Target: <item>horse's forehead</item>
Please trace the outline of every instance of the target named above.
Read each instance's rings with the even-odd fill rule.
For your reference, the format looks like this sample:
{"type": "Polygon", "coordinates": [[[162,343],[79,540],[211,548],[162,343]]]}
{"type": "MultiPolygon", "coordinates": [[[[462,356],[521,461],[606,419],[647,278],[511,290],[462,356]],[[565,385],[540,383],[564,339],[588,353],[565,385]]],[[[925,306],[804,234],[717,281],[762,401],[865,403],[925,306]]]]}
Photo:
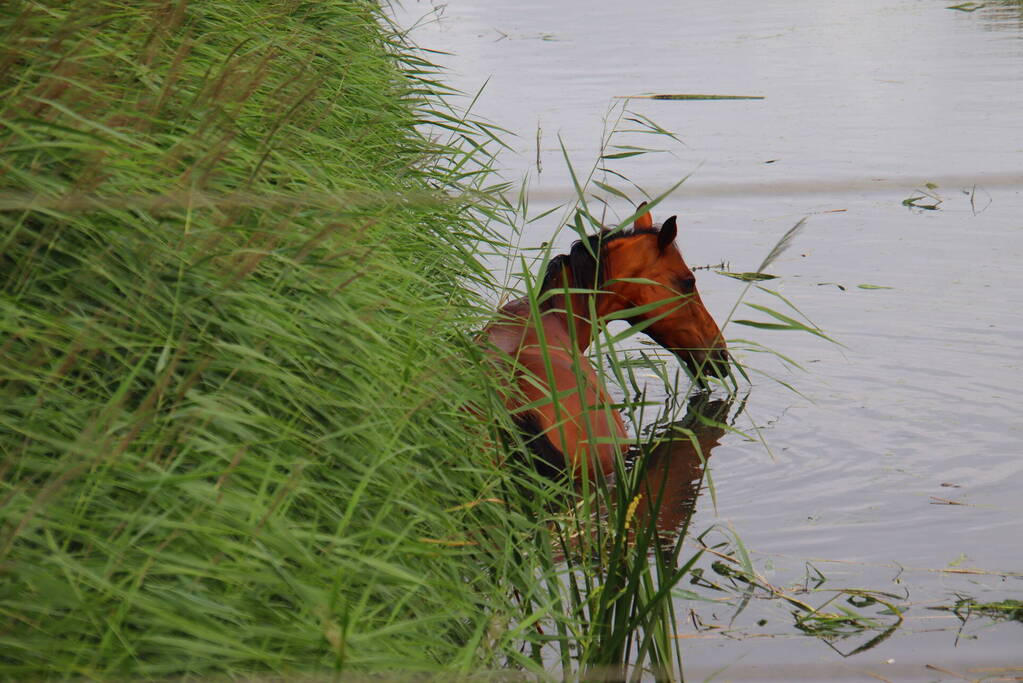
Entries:
{"type": "Polygon", "coordinates": [[[619,262],[640,265],[656,259],[656,252],[653,248],[656,236],[645,234],[626,235],[613,240],[607,243],[606,247],[612,258],[619,262]]]}
{"type": "Polygon", "coordinates": [[[657,248],[656,235],[643,233],[619,238],[607,245],[612,262],[617,269],[635,272],[645,272],[652,276],[658,273],[671,274],[682,273],[686,275],[692,274],[676,245],[672,244],[663,250],[657,248]]]}

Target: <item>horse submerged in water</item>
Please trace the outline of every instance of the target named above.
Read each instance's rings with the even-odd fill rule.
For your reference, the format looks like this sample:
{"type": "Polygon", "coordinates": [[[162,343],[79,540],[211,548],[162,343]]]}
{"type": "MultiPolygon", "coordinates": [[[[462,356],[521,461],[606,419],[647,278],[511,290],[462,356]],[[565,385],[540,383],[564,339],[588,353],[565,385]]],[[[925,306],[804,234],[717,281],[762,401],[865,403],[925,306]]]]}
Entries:
{"type": "Polygon", "coordinates": [[[630,231],[602,231],[573,243],[569,253],[550,259],[535,308],[526,297],[501,306],[498,318],[484,329],[483,338],[502,360],[512,360],[512,380],[504,401],[544,472],[570,471],[575,478],[611,473],[622,444],[627,440],[626,430],[592,364],[584,355],[592,340],[594,322],[622,318],[634,325],[646,324],[642,331],[685,363],[692,375],[724,377],[728,372],[728,353],[719,328],[704,306],[696,288],[695,278],[675,244],[677,224],[675,215],[655,229],[648,211],[639,215],[630,231]]]}

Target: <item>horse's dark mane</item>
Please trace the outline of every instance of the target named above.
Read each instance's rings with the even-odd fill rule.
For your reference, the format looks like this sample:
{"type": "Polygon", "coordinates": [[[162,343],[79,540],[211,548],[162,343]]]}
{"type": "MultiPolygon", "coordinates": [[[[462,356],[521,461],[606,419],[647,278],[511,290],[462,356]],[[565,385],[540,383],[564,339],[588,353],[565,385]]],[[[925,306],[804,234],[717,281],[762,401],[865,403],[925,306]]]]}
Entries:
{"type": "MultiPolygon", "coordinates": [[[[599,288],[602,284],[602,272],[604,268],[605,247],[609,242],[645,234],[658,234],[659,230],[655,228],[640,228],[612,233],[602,231],[574,242],[567,254],[558,255],[550,260],[541,285],[541,291],[565,287],[564,273],[568,275],[568,286],[578,288],[599,288]]],[[[549,307],[551,298],[544,302],[544,307],[549,307]]]]}

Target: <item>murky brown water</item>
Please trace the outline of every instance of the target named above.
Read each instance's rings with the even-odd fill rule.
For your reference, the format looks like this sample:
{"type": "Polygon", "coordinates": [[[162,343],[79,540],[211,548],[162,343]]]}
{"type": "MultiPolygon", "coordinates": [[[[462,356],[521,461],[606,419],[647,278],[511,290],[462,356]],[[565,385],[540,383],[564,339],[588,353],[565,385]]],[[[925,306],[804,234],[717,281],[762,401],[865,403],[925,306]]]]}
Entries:
{"type": "MultiPolygon", "coordinates": [[[[826,586],[891,591],[909,608],[904,626],[883,644],[846,660],[821,640],[799,635],[784,604],[756,599],[732,622],[733,609],[690,605],[707,630],[685,623],[687,677],[696,681],[725,666],[721,677],[892,679],[955,680],[925,664],[965,673],[970,667],[1022,665],[1023,624],[974,618],[966,622],[926,607],[953,604],[959,595],[990,601],[1023,598],[1023,304],[1023,3],[990,1],[973,13],[945,9],[951,3],[926,0],[844,3],[681,3],[662,0],[634,4],[524,1],[437,4],[439,17],[412,34],[422,46],[454,52],[444,59],[454,86],[473,92],[490,78],[475,112],[516,133],[519,153],[503,155],[509,178],[531,173],[532,210],[538,212],[574,196],[557,141],[559,134],[577,167],[591,167],[617,96],[647,93],[709,93],[765,96],[763,100],[682,102],[631,99],[627,106],[681,136],[684,146],[638,134],[620,141],[671,149],[617,162],[613,167],[653,193],[692,173],[664,210],[680,215],[680,244],[691,266],[728,261],[735,270],[753,270],[778,237],[804,215],[811,219],[794,247],[770,271],[782,278],[770,283],[845,347],[800,334],[767,332],[730,324],[725,335],[757,340],[800,362],[807,372],[792,372],[770,357],[745,354],[746,362],[799,388],[801,397],[765,376],[756,376],[739,429],[760,428],[774,455],[733,433],[722,436],[710,462],[718,508],[704,494],[691,528],[730,525],[751,550],[760,573],[777,586],[803,584],[808,560],[828,577],[826,586]],[[901,204],[923,188],[942,200],[937,210],[913,210],[901,204]],[[976,568],[993,573],[949,574],[948,569],[976,568]]],[[[699,276],[703,299],[721,321],[745,285],[707,271],[699,276]]],[[[530,227],[522,246],[550,240],[557,214],[530,227]]],[[[398,17],[406,25],[430,10],[430,4],[409,2],[398,17]]],[[[847,653],[870,638],[870,634],[832,644],[847,653]]],[[[777,299],[755,294],[748,300],[778,307],[777,299]]],[[[624,216],[630,209],[621,201],[611,207],[624,216]]]]}

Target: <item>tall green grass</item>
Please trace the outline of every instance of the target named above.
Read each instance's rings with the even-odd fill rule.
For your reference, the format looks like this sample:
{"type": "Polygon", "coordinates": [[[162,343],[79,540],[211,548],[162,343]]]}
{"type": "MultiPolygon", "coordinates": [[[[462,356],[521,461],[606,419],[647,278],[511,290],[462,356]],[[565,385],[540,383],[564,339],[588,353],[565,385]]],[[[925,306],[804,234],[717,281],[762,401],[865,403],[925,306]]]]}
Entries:
{"type": "Polygon", "coordinates": [[[0,10],[0,473],[0,676],[20,677],[196,675],[355,669],[469,670],[495,661],[479,644],[508,600],[502,555],[489,554],[491,533],[504,539],[530,523],[499,503],[503,474],[493,466],[501,413],[469,329],[480,311],[465,282],[487,278],[472,252],[488,235],[465,202],[485,212],[477,191],[487,157],[477,147],[435,144],[415,131],[427,119],[458,132],[471,126],[445,113],[427,63],[405,48],[372,4],[357,2],[53,2],[6,2],[0,10]]]}

